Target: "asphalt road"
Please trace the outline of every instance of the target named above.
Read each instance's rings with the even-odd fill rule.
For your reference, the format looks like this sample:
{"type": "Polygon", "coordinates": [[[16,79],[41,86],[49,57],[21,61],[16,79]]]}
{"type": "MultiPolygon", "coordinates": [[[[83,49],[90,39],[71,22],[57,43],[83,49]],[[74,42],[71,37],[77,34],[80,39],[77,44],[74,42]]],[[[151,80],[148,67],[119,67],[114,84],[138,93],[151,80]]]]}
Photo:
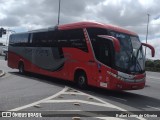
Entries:
{"type": "MultiPolygon", "coordinates": [[[[151,72],[147,72],[147,78],[146,87],[141,90],[128,91],[122,92],[117,92],[100,89],[90,87],[86,90],[79,90],[74,84],[60,80],[43,76],[33,74],[21,75],[15,70],[8,68],[6,61],[0,59],[0,69],[3,69],[7,73],[4,77],[0,78],[0,110],[3,111],[9,111],[7,110],[16,111],[60,111],[64,110],[69,111],[77,110],[86,111],[132,111],[130,112],[139,111],[156,111],[160,111],[160,92],[159,94],[160,89],[159,84],[160,86],[160,73],[151,72]]],[[[106,119],[101,117],[97,117],[96,115],[90,115],[95,117],[89,118],[83,118],[83,120],[94,119],[106,119]]],[[[72,119],[72,117],[61,117],[60,119],[68,119],[72,119]]],[[[153,118],[138,118],[136,119],[151,119],[153,118]]],[[[55,116],[55,120],[60,118],[56,117],[55,116]]],[[[90,113],[84,113],[88,115],[90,113]]],[[[51,119],[50,117],[46,119],[51,119]]],[[[132,117],[128,119],[133,119],[132,117]]],[[[154,118],[155,120],[159,118],[154,118]]],[[[115,118],[118,119],[120,118],[115,118]]]]}

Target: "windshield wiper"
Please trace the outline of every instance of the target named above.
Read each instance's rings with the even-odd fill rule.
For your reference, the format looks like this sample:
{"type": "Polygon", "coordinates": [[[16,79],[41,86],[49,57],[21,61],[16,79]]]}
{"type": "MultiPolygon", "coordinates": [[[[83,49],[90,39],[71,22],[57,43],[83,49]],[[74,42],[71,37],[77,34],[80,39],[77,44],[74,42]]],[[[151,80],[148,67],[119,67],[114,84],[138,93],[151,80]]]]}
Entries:
{"type": "Polygon", "coordinates": [[[136,60],[135,69],[137,64],[138,64],[138,67],[139,71],[142,71],[142,69],[139,62],[138,61],[138,55],[140,51],[141,48],[142,50],[142,43],[140,47],[138,48],[140,49],[137,49],[136,57],[135,58],[136,60]]]}

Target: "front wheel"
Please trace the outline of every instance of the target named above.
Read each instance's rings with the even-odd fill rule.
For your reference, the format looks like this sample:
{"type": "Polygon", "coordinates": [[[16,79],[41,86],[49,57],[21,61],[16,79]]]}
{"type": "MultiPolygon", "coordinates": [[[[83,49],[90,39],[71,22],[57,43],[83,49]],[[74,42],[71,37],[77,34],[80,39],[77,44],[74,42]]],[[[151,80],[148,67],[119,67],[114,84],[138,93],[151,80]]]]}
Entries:
{"type": "Polygon", "coordinates": [[[77,80],[75,80],[78,86],[79,87],[83,89],[87,87],[87,77],[85,73],[83,72],[79,72],[81,73],[77,73],[75,79],[77,80]]]}
{"type": "Polygon", "coordinates": [[[19,72],[20,74],[24,74],[25,72],[24,68],[24,64],[22,63],[20,63],[19,66],[19,72]]]}

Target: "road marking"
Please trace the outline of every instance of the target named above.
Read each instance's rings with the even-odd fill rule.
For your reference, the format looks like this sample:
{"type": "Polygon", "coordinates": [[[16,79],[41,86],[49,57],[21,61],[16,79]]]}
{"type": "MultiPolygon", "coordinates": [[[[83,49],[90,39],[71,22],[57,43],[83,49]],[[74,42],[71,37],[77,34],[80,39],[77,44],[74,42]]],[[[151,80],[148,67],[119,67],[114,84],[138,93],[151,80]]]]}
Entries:
{"type": "Polygon", "coordinates": [[[85,94],[81,92],[82,93],[72,92],[64,92],[63,94],[76,95],[85,95],[85,94]]]}
{"type": "Polygon", "coordinates": [[[6,73],[5,75],[1,77],[1,78],[5,79],[3,78],[7,78],[13,75],[9,73],[6,73]]]}
{"type": "Polygon", "coordinates": [[[102,103],[107,106],[113,106],[111,107],[122,111],[128,111],[124,109],[119,107],[107,102],[100,99],[94,96],[90,95],[86,93],[84,93],[86,96],[91,97],[96,100],[101,102],[102,103]]]}
{"type": "Polygon", "coordinates": [[[126,102],[128,100],[120,98],[111,96],[109,96],[116,99],[121,100],[126,102]]]}
{"type": "Polygon", "coordinates": [[[160,110],[160,108],[153,107],[148,105],[145,105],[148,107],[153,109],[160,110]]]}
{"type": "Polygon", "coordinates": [[[3,71],[0,72],[0,77],[3,77],[6,73],[3,71]]]}
{"type": "Polygon", "coordinates": [[[19,107],[18,107],[7,111],[17,111],[31,107],[38,104],[43,103],[43,102],[54,98],[58,96],[64,92],[69,88],[65,86],[65,88],[61,91],[51,96],[36,102],[34,102],[30,104],[19,107]]]}
{"type": "MultiPolygon", "coordinates": [[[[86,96],[91,97],[96,100],[99,101],[105,105],[109,106],[113,106],[112,107],[117,109],[121,111],[125,111],[123,112],[130,114],[134,114],[130,112],[129,112],[126,110],[120,107],[119,107],[107,102],[96,97],[88,94],[86,93],[84,93],[86,96]]],[[[145,118],[141,117],[134,117],[141,120],[147,120],[145,118]]],[[[79,92],[81,92],[81,91],[76,90],[79,92]]],[[[83,93],[84,92],[82,92],[82,93],[83,93]]]]}
{"type": "MultiPolygon", "coordinates": [[[[130,112],[129,112],[126,110],[120,107],[114,105],[98,98],[94,96],[88,94],[77,90],[75,91],[77,92],[66,92],[70,89],[76,90],[74,89],[70,87],[65,86],[65,88],[59,92],[51,96],[38,101],[34,102],[30,104],[19,107],[9,110],[7,111],[17,111],[22,110],[27,108],[32,107],[36,105],[38,105],[42,103],[57,103],[72,102],[76,102],[83,103],[87,104],[100,106],[103,107],[108,107],[117,109],[126,113],[127,114],[134,114],[130,112]],[[93,102],[81,100],[76,100],[78,99],[74,100],[52,100],[55,98],[61,95],[66,94],[72,94],[70,93],[74,94],[85,95],[85,96],[93,98],[95,100],[99,101],[100,103],[93,102]]],[[[97,117],[95,118],[106,120],[111,119],[109,120],[113,120],[116,118],[114,117],[97,117]]],[[[134,117],[141,120],[146,120],[145,118],[139,117],[134,117]]],[[[118,118],[117,118],[117,120],[122,120],[118,118]]]]}
{"type": "Polygon", "coordinates": [[[77,103],[75,102],[80,103],[81,103],[93,105],[104,107],[106,107],[109,108],[107,107],[114,108],[114,105],[110,104],[107,104],[110,106],[106,106],[102,103],[99,103],[93,102],[82,100],[78,100],[74,99],[76,100],[49,100],[42,103],[77,103]]]}

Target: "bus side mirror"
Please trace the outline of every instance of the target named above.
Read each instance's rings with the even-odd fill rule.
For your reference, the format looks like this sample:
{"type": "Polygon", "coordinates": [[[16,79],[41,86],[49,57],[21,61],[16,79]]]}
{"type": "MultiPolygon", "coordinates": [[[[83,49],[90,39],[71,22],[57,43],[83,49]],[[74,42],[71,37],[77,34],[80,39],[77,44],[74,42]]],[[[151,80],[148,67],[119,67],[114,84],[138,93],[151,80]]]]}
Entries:
{"type": "Polygon", "coordinates": [[[152,58],[153,57],[155,56],[155,51],[154,47],[148,44],[144,43],[142,43],[142,45],[151,49],[152,58]]]}
{"type": "Polygon", "coordinates": [[[113,44],[116,52],[120,52],[120,43],[118,39],[112,36],[104,35],[99,35],[97,36],[111,41],[112,41],[113,44]]]}

